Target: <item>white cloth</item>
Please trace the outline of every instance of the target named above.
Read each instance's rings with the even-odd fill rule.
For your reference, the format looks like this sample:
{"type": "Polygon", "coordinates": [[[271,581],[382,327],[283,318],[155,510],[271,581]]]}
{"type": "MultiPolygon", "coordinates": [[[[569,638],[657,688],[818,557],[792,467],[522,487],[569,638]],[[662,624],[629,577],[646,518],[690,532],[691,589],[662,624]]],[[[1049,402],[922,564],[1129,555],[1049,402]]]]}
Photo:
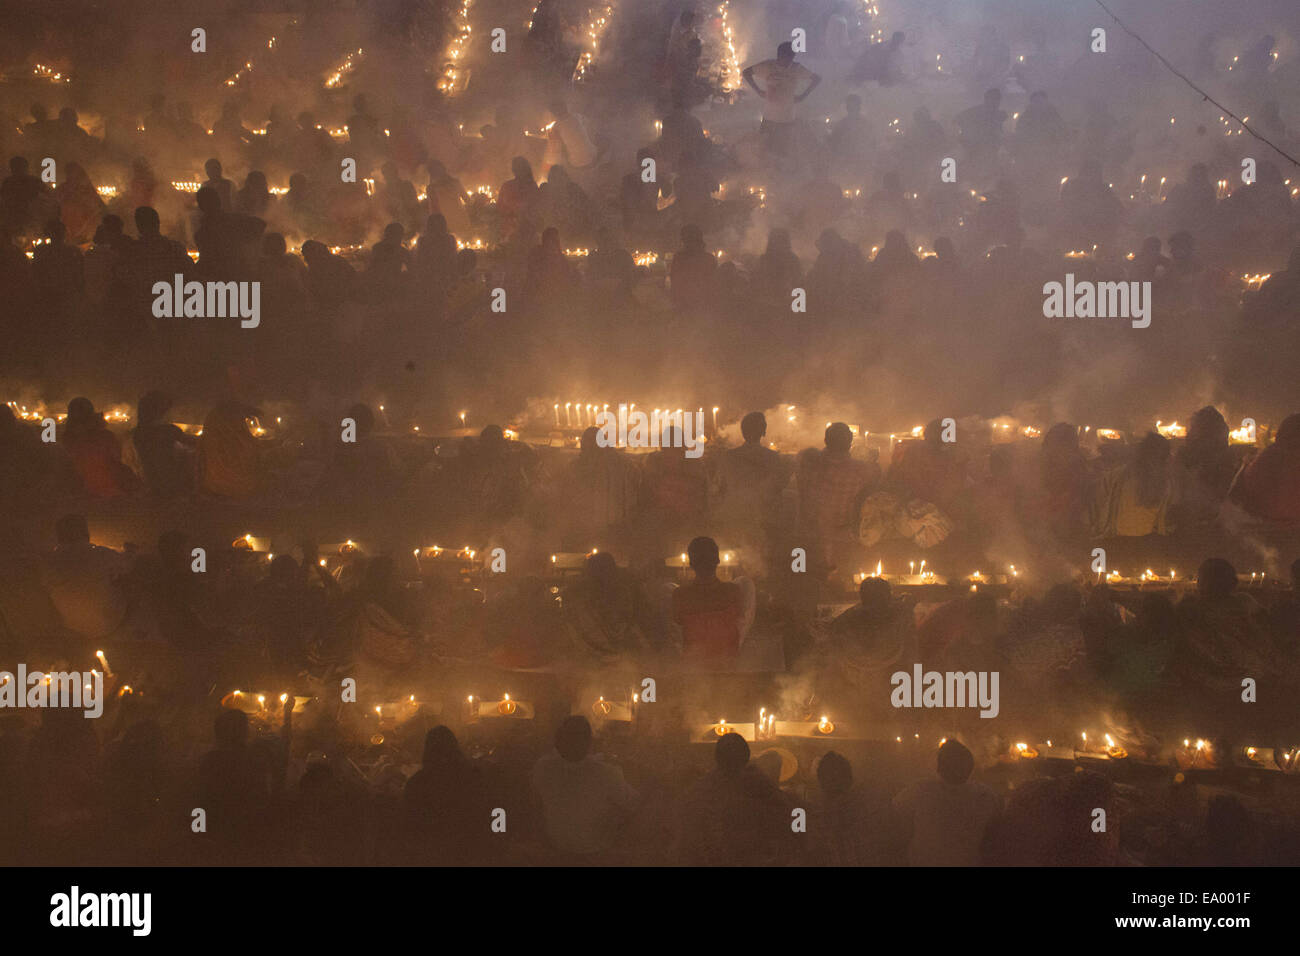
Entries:
{"type": "Polygon", "coordinates": [[[1000,809],[1000,797],[985,784],[969,781],[955,786],[940,780],[927,780],[910,786],[898,794],[893,801],[895,809],[911,822],[912,835],[908,850],[910,866],[974,866],[980,863],[980,849],[986,830],[1000,809]]]}
{"type": "Polygon", "coordinates": [[[551,165],[561,165],[569,169],[581,169],[591,166],[596,158],[596,148],[588,134],[585,122],[581,116],[571,113],[556,121],[549,133],[544,162],[545,170],[548,174],[551,165]]]}
{"type": "Polygon", "coordinates": [[[637,792],[625,782],[621,768],[590,755],[575,763],[553,753],[541,758],[534,767],[533,785],[542,802],[546,833],[555,847],[565,852],[579,854],[595,853],[610,847],[620,817],[631,809],[637,798],[637,792]]]}
{"type": "Polygon", "coordinates": [[[765,95],[763,110],[763,120],[778,123],[789,123],[795,120],[796,96],[803,92],[812,80],[813,73],[795,61],[785,67],[777,58],[761,62],[752,68],[752,75],[755,82],[765,95]]]}

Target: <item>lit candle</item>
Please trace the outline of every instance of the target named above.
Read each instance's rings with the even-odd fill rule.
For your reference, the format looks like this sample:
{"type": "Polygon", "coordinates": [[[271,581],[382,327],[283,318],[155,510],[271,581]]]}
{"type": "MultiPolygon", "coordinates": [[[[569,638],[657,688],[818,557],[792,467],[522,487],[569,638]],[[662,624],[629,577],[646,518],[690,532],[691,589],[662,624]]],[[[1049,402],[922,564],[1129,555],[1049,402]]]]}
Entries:
{"type": "Polygon", "coordinates": [[[508,693],[503,694],[503,700],[499,703],[497,708],[499,713],[504,716],[508,716],[514,714],[516,710],[516,703],[510,700],[508,693]]]}
{"type": "MultiPolygon", "coordinates": [[[[817,725],[817,729],[821,734],[828,735],[832,733],[834,729],[834,724],[829,720],[827,716],[823,715],[817,725]]],[[[897,739],[901,742],[901,737],[897,739]]]]}
{"type": "Polygon", "coordinates": [[[114,676],[112,671],[102,650],[97,650],[95,655],[103,667],[105,672],[105,675],[110,678],[114,676]]]}

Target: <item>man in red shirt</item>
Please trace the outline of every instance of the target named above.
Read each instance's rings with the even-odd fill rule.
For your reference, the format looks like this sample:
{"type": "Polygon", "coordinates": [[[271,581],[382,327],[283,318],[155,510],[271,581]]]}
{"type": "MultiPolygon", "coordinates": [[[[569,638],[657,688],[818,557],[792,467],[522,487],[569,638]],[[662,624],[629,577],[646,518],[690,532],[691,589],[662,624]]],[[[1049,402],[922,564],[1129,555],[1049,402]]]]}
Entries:
{"type": "Polygon", "coordinates": [[[718,545],[711,537],[697,537],[687,546],[690,564],[695,576],[693,581],[673,593],[673,617],[683,634],[683,656],[686,661],[707,669],[720,669],[735,662],[739,651],[743,613],[743,594],[738,584],[718,580],[717,569],[720,562],[718,545]]]}

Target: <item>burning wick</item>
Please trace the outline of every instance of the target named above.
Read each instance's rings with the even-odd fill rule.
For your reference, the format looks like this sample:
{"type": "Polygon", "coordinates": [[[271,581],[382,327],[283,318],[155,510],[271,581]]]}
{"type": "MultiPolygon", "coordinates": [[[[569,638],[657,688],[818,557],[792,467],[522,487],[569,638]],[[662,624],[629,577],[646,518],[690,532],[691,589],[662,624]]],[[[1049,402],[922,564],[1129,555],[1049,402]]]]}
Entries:
{"type": "Polygon", "coordinates": [[[110,678],[114,676],[112,671],[102,650],[97,650],[95,655],[103,667],[105,672],[106,676],[110,678]]]}
{"type": "Polygon", "coordinates": [[[517,706],[515,702],[510,700],[508,693],[503,694],[503,699],[497,706],[498,712],[505,717],[515,713],[517,706]]]}
{"type": "Polygon", "coordinates": [[[817,729],[821,734],[828,735],[834,731],[834,724],[829,720],[827,716],[823,715],[817,725],[817,729]]]}

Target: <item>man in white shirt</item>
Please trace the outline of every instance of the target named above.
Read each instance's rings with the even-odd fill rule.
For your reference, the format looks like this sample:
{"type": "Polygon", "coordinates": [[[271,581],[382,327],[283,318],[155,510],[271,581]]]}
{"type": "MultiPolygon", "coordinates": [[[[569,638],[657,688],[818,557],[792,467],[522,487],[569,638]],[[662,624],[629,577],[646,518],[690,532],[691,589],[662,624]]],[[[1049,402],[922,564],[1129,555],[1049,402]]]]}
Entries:
{"type": "Polygon", "coordinates": [[[584,716],[569,716],[560,726],[555,736],[556,753],[542,757],[534,767],[533,786],[541,801],[546,832],[552,846],[564,853],[590,857],[610,848],[622,823],[639,798],[636,791],[625,782],[621,769],[590,754],[593,730],[584,716]]]}
{"type": "Polygon", "coordinates": [[[562,165],[571,170],[583,170],[593,166],[597,157],[597,148],[592,140],[584,118],[578,114],[570,112],[564,100],[558,97],[549,105],[554,121],[549,130],[543,168],[549,171],[551,165],[562,165]]]}
{"type": "Polygon", "coordinates": [[[761,127],[769,150],[778,155],[788,155],[794,143],[795,106],[809,95],[821,81],[821,76],[794,62],[795,54],[791,42],[783,42],[778,48],[777,57],[746,68],[742,75],[745,80],[765,102],[761,127]]]}
{"type": "Polygon", "coordinates": [[[893,803],[895,810],[910,833],[908,857],[910,866],[975,866],[980,864],[982,845],[986,832],[1001,808],[1001,799],[990,787],[968,779],[974,768],[974,757],[959,741],[949,740],[940,747],[938,755],[939,780],[927,780],[908,787],[895,796],[893,803]]]}

